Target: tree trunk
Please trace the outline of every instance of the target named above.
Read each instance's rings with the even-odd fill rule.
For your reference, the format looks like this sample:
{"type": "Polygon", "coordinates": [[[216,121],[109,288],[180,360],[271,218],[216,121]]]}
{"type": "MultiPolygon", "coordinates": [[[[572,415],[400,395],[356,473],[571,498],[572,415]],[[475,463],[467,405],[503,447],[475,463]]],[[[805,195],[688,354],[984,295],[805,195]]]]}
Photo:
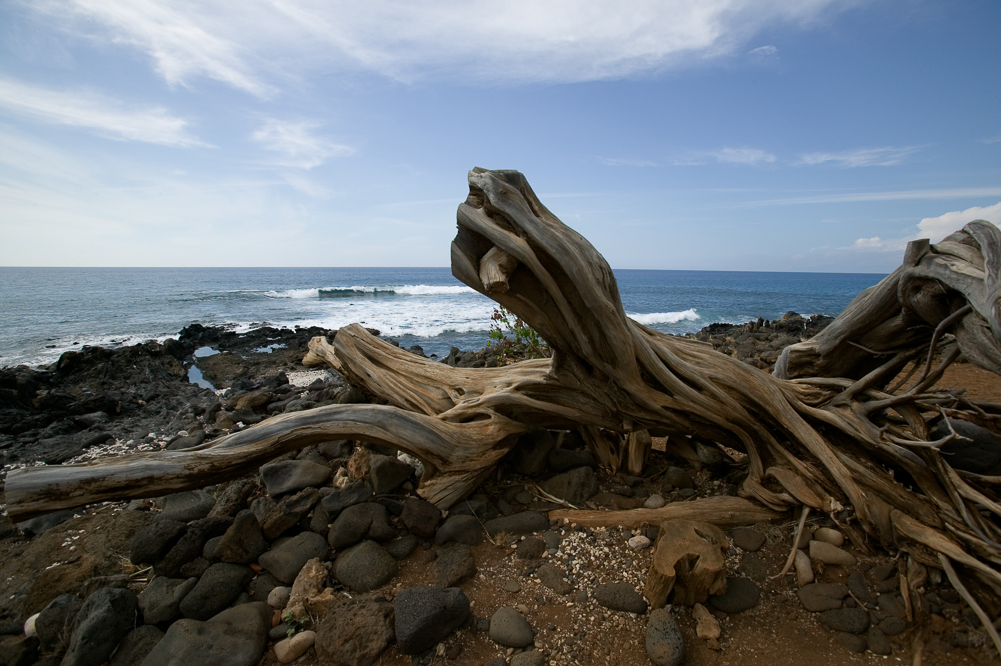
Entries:
{"type": "MultiPolygon", "coordinates": [[[[697,435],[746,452],[750,463],[738,494],[776,513],[802,505],[828,513],[865,549],[865,534],[887,547],[904,548],[925,565],[940,566],[938,552],[964,565],[996,613],[1001,595],[1001,554],[997,479],[955,473],[929,439],[923,415],[941,412],[996,428],[1000,405],[974,404],[957,395],[932,389],[945,367],[961,353],[994,372],[1001,370],[999,287],[1001,233],[990,223],[976,221],[937,245],[912,242],[901,268],[858,297],[824,333],[784,351],[773,377],[690,338],[666,336],[626,317],[611,269],[592,245],[546,210],[520,172],[473,170],[469,175],[470,195],[458,210],[458,233],[452,245],[452,272],[458,279],[504,306],[537,330],[553,349],[553,357],[500,368],[458,369],[417,357],[372,336],[357,324],[342,328],[333,340],[313,339],[305,363],[330,365],[349,381],[386,401],[386,405],[336,405],[277,418],[189,451],[142,454],[82,465],[31,468],[9,472],[6,488],[8,511],[15,520],[98,500],[156,495],[233,478],[288,450],[333,437],[353,438],[397,447],[419,457],[426,464],[419,494],[445,508],[471,491],[514,444],[518,435],[536,427],[579,429],[605,466],[636,471],[648,450],[649,430],[682,438],[697,435]],[[909,360],[927,359],[916,385],[903,392],[888,385],[909,360]]],[[[584,522],[588,513],[569,511],[559,515],[584,522]]]]}

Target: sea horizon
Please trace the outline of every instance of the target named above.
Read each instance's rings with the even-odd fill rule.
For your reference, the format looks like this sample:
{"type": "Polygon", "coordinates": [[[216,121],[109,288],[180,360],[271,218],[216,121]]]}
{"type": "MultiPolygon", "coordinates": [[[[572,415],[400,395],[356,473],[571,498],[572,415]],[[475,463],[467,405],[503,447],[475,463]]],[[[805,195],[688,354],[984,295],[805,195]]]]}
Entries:
{"type": "MultiPolygon", "coordinates": [[[[50,363],[65,351],[87,345],[116,347],[176,336],[183,327],[196,323],[241,331],[262,327],[320,326],[332,330],[356,321],[379,331],[406,346],[419,345],[429,354],[445,355],[452,345],[468,351],[486,345],[495,303],[456,280],[448,267],[4,267],[0,267],[0,311],[4,311],[7,325],[0,333],[0,366],[24,365],[35,366],[50,363]]],[[[670,334],[692,333],[711,323],[741,323],[759,318],[776,319],[789,311],[836,316],[858,293],[885,277],[884,273],[843,273],[788,271],[734,271],[675,269],[613,269],[626,313],[643,324],[670,334]]]]}

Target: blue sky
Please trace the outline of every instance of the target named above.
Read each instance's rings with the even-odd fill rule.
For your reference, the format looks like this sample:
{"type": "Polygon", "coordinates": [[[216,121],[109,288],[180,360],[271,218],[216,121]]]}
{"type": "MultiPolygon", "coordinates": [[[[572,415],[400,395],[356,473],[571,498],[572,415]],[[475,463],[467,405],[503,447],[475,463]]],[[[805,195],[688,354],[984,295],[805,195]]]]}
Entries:
{"type": "Polygon", "coordinates": [[[620,2],[577,0],[484,2],[172,1],[38,0],[0,3],[0,264],[66,266],[447,266],[457,206],[466,196],[466,172],[474,166],[522,170],[551,210],[589,239],[615,268],[887,272],[897,266],[907,239],[930,236],[934,242],[973,218],[1001,221],[1001,4],[996,1],[675,0],[620,2]]]}

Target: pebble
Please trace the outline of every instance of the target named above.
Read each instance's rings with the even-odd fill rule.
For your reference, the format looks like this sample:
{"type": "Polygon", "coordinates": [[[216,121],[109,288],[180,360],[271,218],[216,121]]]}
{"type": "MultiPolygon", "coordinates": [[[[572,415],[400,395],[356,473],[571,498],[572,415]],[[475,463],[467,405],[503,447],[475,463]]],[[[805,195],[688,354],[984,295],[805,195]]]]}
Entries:
{"type": "Polygon", "coordinates": [[[651,541],[646,535],[638,535],[630,538],[627,543],[630,548],[634,550],[642,550],[651,546],[651,541]]]}
{"type": "Polygon", "coordinates": [[[666,501],[662,495],[658,494],[653,494],[645,500],[644,504],[644,508],[654,509],[663,507],[666,503],[666,501]]]}
{"type": "Polygon", "coordinates": [[[669,609],[665,608],[659,608],[651,612],[647,625],[645,646],[649,658],[658,666],[678,666],[684,661],[685,649],[684,641],[677,623],[669,609]]]}
{"type": "Polygon", "coordinates": [[[570,593],[573,588],[571,584],[565,580],[563,572],[557,565],[550,563],[546,563],[537,570],[536,574],[541,583],[558,594],[565,595],[570,593]]]}
{"type": "Polygon", "coordinates": [[[517,593],[521,591],[521,585],[517,581],[508,579],[505,583],[504,586],[505,591],[512,593],[517,593]]]}
{"type": "Polygon", "coordinates": [[[858,560],[851,554],[827,542],[815,540],[811,540],[809,544],[809,552],[811,559],[816,559],[828,565],[855,566],[858,560]]]}
{"type": "Polygon", "coordinates": [[[285,664],[290,663],[301,656],[314,645],[316,637],[316,632],[306,630],[298,633],[291,637],[280,641],[273,646],[274,653],[279,662],[285,664]]]}
{"type": "Polygon", "coordinates": [[[715,608],[729,614],[743,612],[757,605],[760,600],[760,590],[757,584],[748,578],[738,577],[727,577],[727,589],[723,594],[709,597],[709,604],[715,608]]]}
{"type": "Polygon", "coordinates": [[[836,635],[835,640],[850,651],[856,653],[862,653],[866,651],[867,647],[866,639],[861,636],[843,632],[836,635]]]}
{"type": "Polygon", "coordinates": [[[291,593],[291,587],[287,586],[282,586],[276,587],[268,594],[267,602],[272,608],[280,610],[285,608],[288,603],[289,597],[291,593]]]}
{"type": "Polygon", "coordinates": [[[721,628],[717,619],[702,604],[696,603],[692,609],[692,616],[697,621],[696,630],[696,635],[702,639],[718,639],[721,635],[721,628]]]}
{"type": "Polygon", "coordinates": [[[794,566],[796,574],[797,586],[801,588],[813,582],[814,580],[814,573],[811,565],[809,556],[802,550],[797,550],[794,560],[794,566]]]}
{"type": "Polygon", "coordinates": [[[819,617],[819,621],[826,627],[837,632],[843,632],[855,634],[862,634],[869,626],[870,622],[868,614],[864,610],[857,608],[839,608],[823,611],[819,617]]]}
{"type": "Polygon", "coordinates": [[[541,651],[537,650],[525,651],[514,656],[510,662],[510,666],[543,666],[547,663],[545,657],[541,651]]]}
{"type": "Polygon", "coordinates": [[[845,538],[843,534],[839,531],[831,528],[822,527],[813,532],[813,537],[815,540],[828,543],[836,547],[840,547],[844,544],[845,538]]]}
{"type": "Polygon", "coordinates": [[[647,609],[647,603],[641,594],[628,584],[619,582],[599,584],[594,591],[594,598],[599,605],[612,610],[629,612],[639,614],[645,613],[647,609]]]}
{"type": "Polygon", "coordinates": [[[758,531],[748,527],[737,527],[730,531],[730,537],[736,546],[748,552],[756,552],[765,544],[765,535],[758,531]]]}
{"type": "Polygon", "coordinates": [[[802,604],[808,611],[817,612],[841,608],[843,599],[847,592],[842,585],[834,583],[812,583],[801,588],[797,593],[802,604]]]}
{"type": "Polygon", "coordinates": [[[866,635],[866,640],[869,650],[875,654],[885,656],[892,654],[892,647],[885,635],[878,627],[870,627],[866,635]]]}
{"type": "Polygon", "coordinates": [[[513,607],[502,607],[495,612],[490,620],[489,636],[495,642],[506,647],[519,648],[526,647],[534,643],[534,637],[531,627],[523,614],[513,607]]]}

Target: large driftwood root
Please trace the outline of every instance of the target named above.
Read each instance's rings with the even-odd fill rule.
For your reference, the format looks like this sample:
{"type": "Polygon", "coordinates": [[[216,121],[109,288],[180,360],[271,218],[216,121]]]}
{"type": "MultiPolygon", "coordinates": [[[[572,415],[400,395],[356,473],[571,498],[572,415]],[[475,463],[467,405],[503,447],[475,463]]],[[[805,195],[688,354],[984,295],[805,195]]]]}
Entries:
{"type": "MultiPolygon", "coordinates": [[[[373,441],[406,450],[420,458],[428,470],[418,492],[445,507],[469,492],[525,431],[537,427],[579,429],[606,466],[636,470],[648,450],[646,432],[683,438],[693,434],[746,452],[749,468],[738,494],[775,514],[803,505],[830,514],[862,549],[869,541],[907,550],[921,564],[940,567],[939,552],[962,565],[973,589],[995,613],[1001,609],[1001,536],[998,479],[954,471],[937,449],[948,439],[930,442],[925,417],[942,413],[997,429],[1001,405],[970,402],[959,395],[933,389],[947,365],[961,355],[996,372],[1001,369],[1001,232],[987,222],[974,222],[939,244],[912,243],[900,269],[861,296],[822,334],[785,352],[772,377],[696,341],[664,335],[626,317],[612,271],[594,247],[545,208],[520,172],[474,169],[469,175],[470,195],[458,210],[458,233],[452,245],[452,274],[525,320],[549,342],[554,357],[496,369],[460,370],[418,358],[371,336],[358,324],[341,329],[333,341],[315,338],[306,362],[327,364],[386,403],[365,408],[340,406],[273,420],[195,450],[86,465],[12,471],[7,480],[8,510],[15,519],[99,499],[146,496],[231,478],[282,452],[331,436],[373,441]],[[889,385],[900,370],[913,359],[924,359],[921,374],[909,389],[889,385]]],[[[638,520],[617,515],[624,524],[638,520]]]]}

